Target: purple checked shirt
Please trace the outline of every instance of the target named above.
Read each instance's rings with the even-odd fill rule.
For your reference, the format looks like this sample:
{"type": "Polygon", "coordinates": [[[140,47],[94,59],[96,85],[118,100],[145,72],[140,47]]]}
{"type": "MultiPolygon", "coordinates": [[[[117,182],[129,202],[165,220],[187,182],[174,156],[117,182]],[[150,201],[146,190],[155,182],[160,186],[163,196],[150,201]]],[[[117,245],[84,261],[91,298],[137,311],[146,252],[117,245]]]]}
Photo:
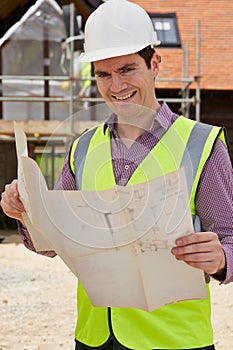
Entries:
{"type": "MultiPolygon", "coordinates": [[[[233,281],[233,218],[232,192],[233,188],[232,175],[232,168],[228,152],[223,142],[219,139],[211,156],[206,163],[203,170],[198,188],[196,200],[196,209],[201,221],[203,231],[209,231],[217,233],[226,257],[227,265],[226,279],[222,283],[228,283],[233,281]]],[[[159,111],[156,115],[154,120],[149,130],[142,133],[133,143],[130,148],[127,148],[118,135],[115,127],[114,120],[110,117],[103,127],[104,129],[109,128],[111,133],[111,139],[113,168],[117,185],[126,185],[132,175],[137,167],[162,137],[178,116],[170,110],[166,103],[163,102],[159,111]]],[[[68,156],[67,156],[62,170],[54,189],[61,190],[76,190],[76,185],[74,176],[70,170],[68,156]]],[[[19,230],[23,237],[24,243],[29,249],[34,250],[30,237],[27,231],[21,228],[19,230]]],[[[42,252],[40,253],[49,256],[54,256],[55,252],[42,252]]]]}

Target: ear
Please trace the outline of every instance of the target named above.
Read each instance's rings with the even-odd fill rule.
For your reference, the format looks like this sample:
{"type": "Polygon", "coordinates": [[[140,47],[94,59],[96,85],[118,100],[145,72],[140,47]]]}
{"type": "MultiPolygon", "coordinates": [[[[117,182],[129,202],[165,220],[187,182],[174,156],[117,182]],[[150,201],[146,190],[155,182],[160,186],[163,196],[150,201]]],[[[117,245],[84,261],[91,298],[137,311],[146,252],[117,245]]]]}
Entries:
{"type": "Polygon", "coordinates": [[[154,74],[155,78],[158,74],[159,72],[159,64],[161,61],[161,57],[157,54],[159,53],[155,52],[152,57],[151,62],[151,70],[154,72],[155,76],[154,74]]]}

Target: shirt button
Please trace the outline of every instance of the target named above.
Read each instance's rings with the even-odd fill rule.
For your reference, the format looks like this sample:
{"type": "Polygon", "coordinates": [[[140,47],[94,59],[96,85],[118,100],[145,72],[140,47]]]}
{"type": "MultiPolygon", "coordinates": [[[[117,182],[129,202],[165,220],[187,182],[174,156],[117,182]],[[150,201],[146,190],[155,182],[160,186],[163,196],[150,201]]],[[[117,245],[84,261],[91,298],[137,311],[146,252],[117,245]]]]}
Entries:
{"type": "Polygon", "coordinates": [[[125,165],[124,167],[126,171],[127,170],[129,169],[129,165],[125,165]]]}

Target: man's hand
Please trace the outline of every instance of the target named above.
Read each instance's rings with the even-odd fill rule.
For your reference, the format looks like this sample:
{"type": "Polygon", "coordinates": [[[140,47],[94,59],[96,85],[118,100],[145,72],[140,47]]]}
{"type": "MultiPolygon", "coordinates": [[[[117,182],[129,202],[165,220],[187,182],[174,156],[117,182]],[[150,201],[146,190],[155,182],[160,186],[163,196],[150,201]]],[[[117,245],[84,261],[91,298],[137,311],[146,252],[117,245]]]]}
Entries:
{"type": "Polygon", "coordinates": [[[217,279],[224,280],[225,276],[226,262],[225,255],[220,242],[216,233],[210,232],[200,232],[196,233],[193,233],[186,236],[182,236],[176,240],[176,247],[173,247],[171,251],[177,260],[181,260],[191,266],[202,270],[211,275],[215,274],[217,279]]]}
{"type": "Polygon", "coordinates": [[[26,211],[22,203],[19,198],[18,185],[18,181],[14,179],[11,183],[5,186],[5,190],[2,194],[1,205],[3,212],[8,216],[14,219],[21,221],[22,225],[25,226],[24,223],[22,216],[22,213],[26,211]]]}

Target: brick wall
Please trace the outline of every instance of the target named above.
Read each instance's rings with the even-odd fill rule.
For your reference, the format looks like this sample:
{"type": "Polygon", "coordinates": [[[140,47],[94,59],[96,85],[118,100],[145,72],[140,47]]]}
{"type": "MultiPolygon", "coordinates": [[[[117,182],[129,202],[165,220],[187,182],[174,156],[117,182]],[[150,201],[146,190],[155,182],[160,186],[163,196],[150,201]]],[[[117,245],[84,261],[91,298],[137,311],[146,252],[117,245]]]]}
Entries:
{"type": "MultiPolygon", "coordinates": [[[[233,90],[233,23],[232,19],[233,9],[233,1],[229,0],[216,0],[212,1],[206,0],[181,0],[177,1],[169,0],[133,0],[150,13],[164,13],[175,12],[177,16],[179,30],[182,44],[188,43],[190,54],[189,64],[191,77],[196,75],[196,26],[197,20],[200,20],[201,44],[201,88],[209,90],[233,90]]],[[[162,57],[162,61],[160,77],[174,77],[181,76],[182,64],[182,58],[181,49],[164,49],[160,48],[159,51],[162,57]]],[[[168,87],[170,84],[160,84],[159,87],[168,87]]]]}

